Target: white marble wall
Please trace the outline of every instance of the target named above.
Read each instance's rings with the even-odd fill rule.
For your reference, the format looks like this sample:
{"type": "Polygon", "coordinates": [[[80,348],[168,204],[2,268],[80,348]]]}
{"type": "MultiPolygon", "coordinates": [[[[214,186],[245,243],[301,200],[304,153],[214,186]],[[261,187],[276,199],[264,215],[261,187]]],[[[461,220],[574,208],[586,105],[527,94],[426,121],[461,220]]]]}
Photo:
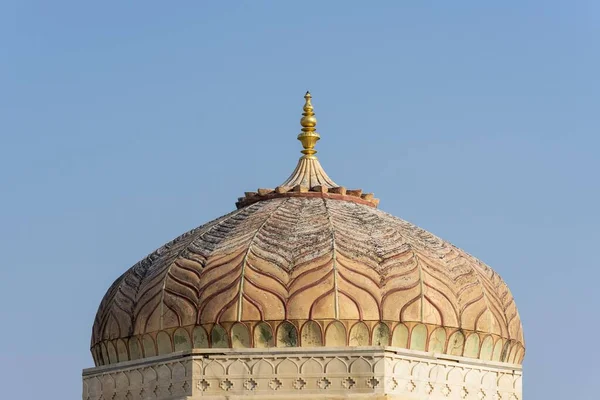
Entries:
{"type": "Polygon", "coordinates": [[[522,396],[522,372],[520,366],[506,363],[486,362],[459,357],[414,351],[390,347],[320,348],[228,349],[204,349],[87,369],[83,373],[83,400],[130,400],[153,399],[159,400],[192,399],[235,399],[241,397],[253,397],[257,399],[339,398],[372,399],[415,399],[520,400],[522,396]]]}

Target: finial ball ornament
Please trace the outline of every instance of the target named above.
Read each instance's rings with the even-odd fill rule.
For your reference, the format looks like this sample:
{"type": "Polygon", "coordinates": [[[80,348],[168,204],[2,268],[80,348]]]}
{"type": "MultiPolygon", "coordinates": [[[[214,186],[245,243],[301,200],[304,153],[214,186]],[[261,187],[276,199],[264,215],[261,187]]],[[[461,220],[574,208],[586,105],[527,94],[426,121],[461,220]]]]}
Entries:
{"type": "Polygon", "coordinates": [[[317,123],[317,120],[315,116],[306,116],[302,118],[300,122],[302,127],[315,127],[317,123]]]}

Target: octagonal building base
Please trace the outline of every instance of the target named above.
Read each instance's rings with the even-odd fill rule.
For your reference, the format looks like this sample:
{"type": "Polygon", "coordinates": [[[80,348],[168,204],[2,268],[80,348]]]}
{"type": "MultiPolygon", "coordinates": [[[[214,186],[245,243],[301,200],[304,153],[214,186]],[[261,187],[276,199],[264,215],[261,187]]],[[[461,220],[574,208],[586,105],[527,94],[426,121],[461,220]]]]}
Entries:
{"type": "Polygon", "coordinates": [[[249,398],[262,399],[412,399],[522,400],[522,371],[519,365],[422,352],[391,347],[378,347],[332,348],[320,347],[316,348],[225,349],[199,349],[87,369],[83,371],[83,400],[170,400],[197,399],[216,400],[249,398]]]}

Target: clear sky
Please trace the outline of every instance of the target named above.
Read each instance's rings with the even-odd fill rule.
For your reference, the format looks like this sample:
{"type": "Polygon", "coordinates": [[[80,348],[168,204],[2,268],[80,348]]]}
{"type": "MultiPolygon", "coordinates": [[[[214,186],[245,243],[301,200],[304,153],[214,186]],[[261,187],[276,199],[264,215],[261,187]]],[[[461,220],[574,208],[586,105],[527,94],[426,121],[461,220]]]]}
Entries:
{"type": "Polygon", "coordinates": [[[90,331],[99,302],[112,281],[142,257],[175,236],[229,211],[243,191],[276,186],[293,170],[301,148],[296,138],[304,92],[310,88],[322,138],[318,146],[321,162],[335,182],[375,192],[384,210],[423,227],[462,248],[494,267],[512,288],[523,321],[527,348],[524,366],[526,400],[595,399],[598,395],[599,268],[600,140],[600,1],[407,2],[383,1],[110,2],[0,1],[0,354],[0,379],[4,398],[63,400],[81,398],[81,368],[93,366],[89,351],[90,331]]]}

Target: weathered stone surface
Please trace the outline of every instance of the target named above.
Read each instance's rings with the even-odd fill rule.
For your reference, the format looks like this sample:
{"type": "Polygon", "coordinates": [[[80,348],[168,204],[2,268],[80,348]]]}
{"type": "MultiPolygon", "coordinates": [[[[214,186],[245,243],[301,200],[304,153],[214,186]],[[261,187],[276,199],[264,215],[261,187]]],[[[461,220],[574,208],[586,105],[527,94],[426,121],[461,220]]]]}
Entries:
{"type": "Polygon", "coordinates": [[[372,207],[352,202],[310,197],[290,197],[261,201],[240,209],[185,234],[157,250],[121,276],[111,287],[100,305],[93,328],[92,353],[98,366],[198,347],[238,347],[301,346],[312,343],[327,346],[346,346],[393,345],[481,359],[520,363],[524,354],[522,329],[516,306],[507,286],[491,268],[456,247],[409,223],[372,207]],[[304,327],[309,320],[315,322],[309,329],[304,327]]]}
{"type": "Polygon", "coordinates": [[[259,196],[264,196],[270,193],[273,193],[274,191],[274,189],[266,188],[259,188],[257,191],[259,196]]]}
{"type": "Polygon", "coordinates": [[[347,193],[347,191],[345,187],[334,187],[330,189],[330,192],[333,193],[337,194],[346,195],[347,193]]]}

